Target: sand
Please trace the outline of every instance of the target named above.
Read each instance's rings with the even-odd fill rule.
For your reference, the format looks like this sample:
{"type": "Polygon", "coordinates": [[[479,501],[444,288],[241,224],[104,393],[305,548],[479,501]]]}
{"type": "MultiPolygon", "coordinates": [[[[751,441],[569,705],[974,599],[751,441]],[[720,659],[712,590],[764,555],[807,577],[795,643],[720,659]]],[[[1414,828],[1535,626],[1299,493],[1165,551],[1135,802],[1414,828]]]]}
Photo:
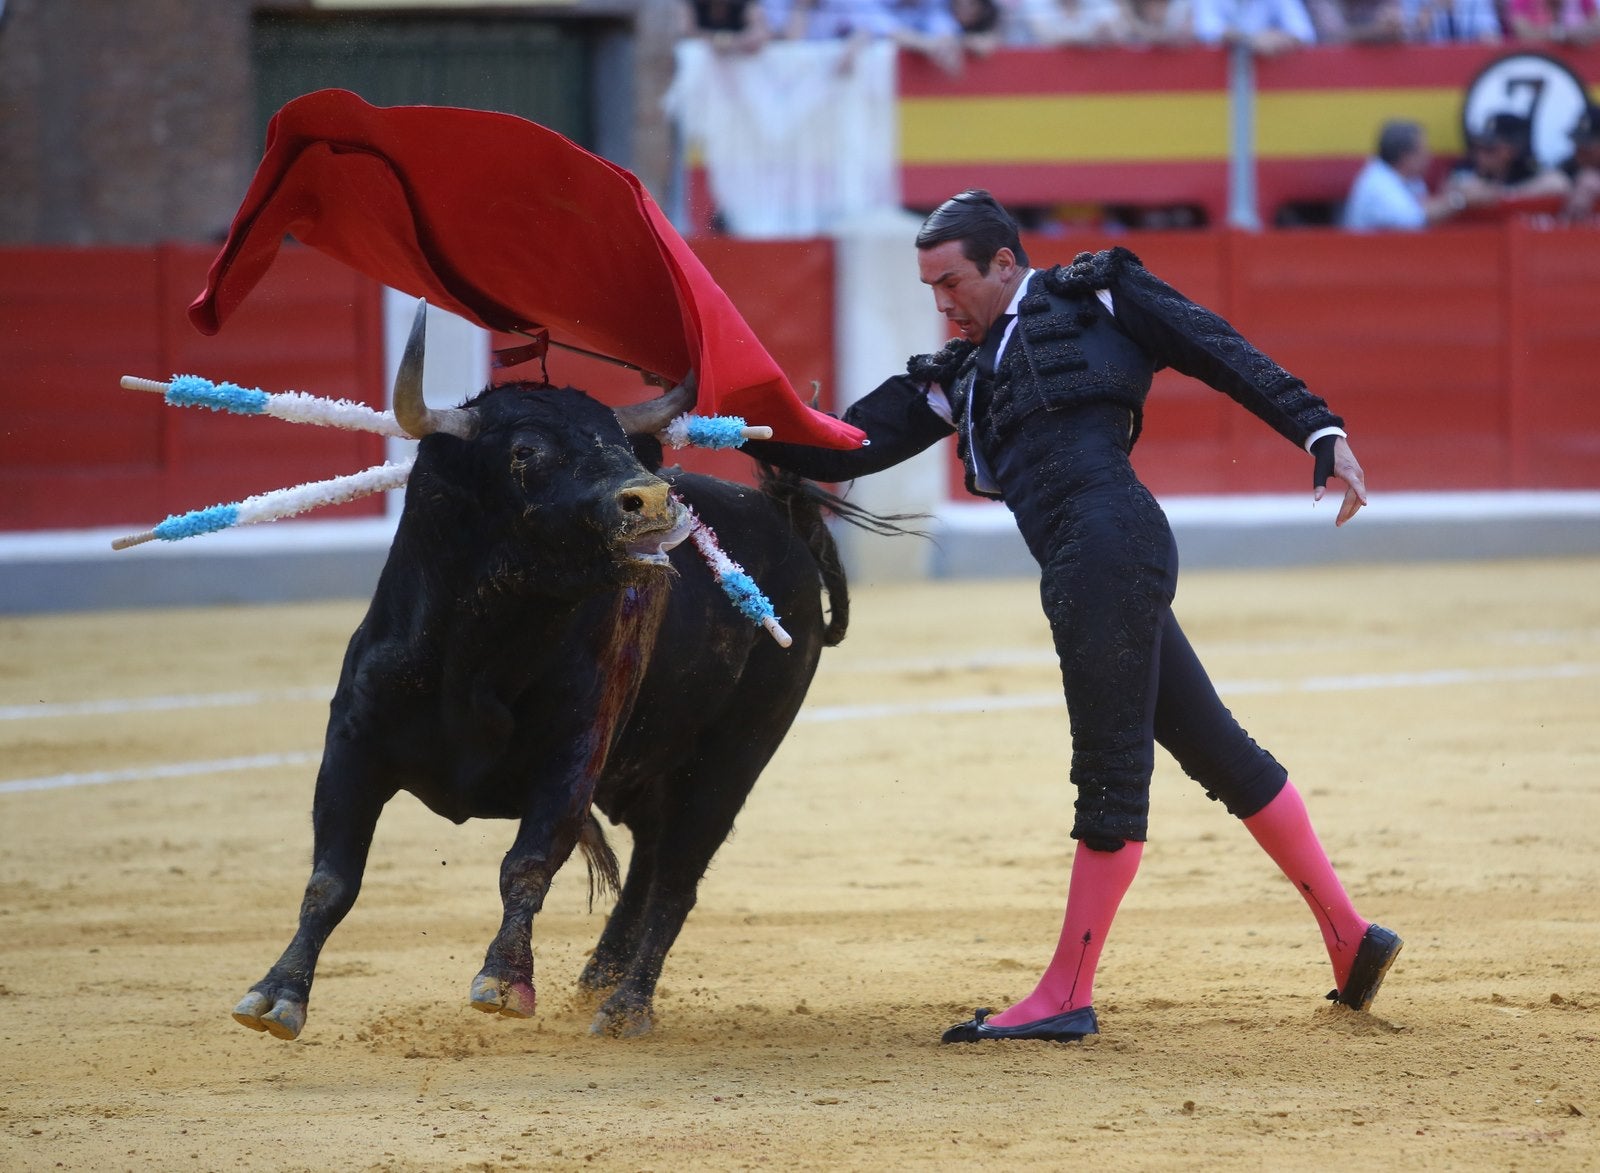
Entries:
{"type": "Polygon", "coordinates": [[[589,911],[582,867],[564,871],[534,929],[539,1013],[521,1023],[473,1012],[466,993],[499,918],[495,878],[509,823],[448,824],[403,795],[384,814],[360,902],[326,947],[304,1034],[288,1043],[238,1027],[227,1012],[288,942],[308,867],[310,794],[327,702],[358,602],[0,619],[0,802],[0,1169],[497,1169],[1588,1169],[1600,1159],[1600,562],[1550,561],[1186,574],[1178,614],[1236,714],[1288,765],[1358,906],[1407,940],[1370,1015],[1325,1002],[1332,979],[1311,914],[1239,826],[1160,756],[1146,860],[1113,931],[1096,985],[1102,1034],[1082,1044],[939,1045],[943,1027],[1026,994],[1055,941],[1071,856],[1066,717],[1032,582],[858,586],[851,637],[825,660],[804,712],[718,856],[661,982],[656,1031],[641,1040],[594,1038],[573,984],[606,910],[589,911]]]}

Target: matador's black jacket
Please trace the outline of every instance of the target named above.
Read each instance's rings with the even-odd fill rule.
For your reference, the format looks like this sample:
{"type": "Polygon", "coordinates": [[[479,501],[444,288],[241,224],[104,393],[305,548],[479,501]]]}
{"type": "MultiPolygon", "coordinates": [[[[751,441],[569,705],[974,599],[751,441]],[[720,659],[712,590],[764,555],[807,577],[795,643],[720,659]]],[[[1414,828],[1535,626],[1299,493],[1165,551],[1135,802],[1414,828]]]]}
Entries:
{"type": "Polygon", "coordinates": [[[743,447],[747,453],[822,481],[842,481],[894,466],[956,430],[969,491],[994,498],[1001,494],[975,483],[972,431],[985,443],[1003,439],[1034,411],[1098,402],[1123,406],[1131,415],[1130,448],[1142,424],[1143,407],[1154,373],[1166,365],[1224,392],[1298,446],[1318,430],[1343,423],[1301,382],[1248,342],[1220,316],[1186,298],[1150,272],[1130,250],[1118,247],[1099,253],[1080,253],[1071,264],[1037,272],[1020,306],[1016,332],[992,387],[979,386],[975,344],[957,338],[937,353],[911,358],[906,375],[893,377],[851,406],[841,418],[868,434],[870,446],[845,452],[753,440],[743,447]],[[926,392],[935,382],[947,392],[955,423],[947,423],[928,406],[926,392]],[[1095,296],[1100,289],[1110,292],[1114,314],[1095,296]],[[972,411],[974,392],[985,402],[986,410],[972,411]],[[1024,348],[1031,362],[1016,361],[1024,348]]]}
{"type": "Polygon", "coordinates": [[[1041,569],[1041,601],[1055,641],[1072,729],[1072,778],[1077,787],[1075,837],[1106,851],[1145,836],[1154,743],[1165,745],[1188,773],[1240,818],[1255,813],[1281,789],[1287,773],[1231,718],[1171,614],[1178,556],[1166,518],[1128,461],[1155,370],[1167,365],[1220,389],[1297,445],[1340,421],[1320,398],[1239,335],[1229,324],[1151,275],[1131,252],[1116,247],[1030,276],[1005,353],[993,363],[1003,325],[990,327],[990,351],[962,340],[910,361],[907,374],[892,378],[850,407],[843,419],[868,433],[870,447],[844,452],[768,442],[748,442],[746,452],[817,480],[844,480],[892,466],[956,430],[970,491],[1004,500],[1041,569]],[[945,391],[954,424],[928,404],[934,383],[945,391]]]}

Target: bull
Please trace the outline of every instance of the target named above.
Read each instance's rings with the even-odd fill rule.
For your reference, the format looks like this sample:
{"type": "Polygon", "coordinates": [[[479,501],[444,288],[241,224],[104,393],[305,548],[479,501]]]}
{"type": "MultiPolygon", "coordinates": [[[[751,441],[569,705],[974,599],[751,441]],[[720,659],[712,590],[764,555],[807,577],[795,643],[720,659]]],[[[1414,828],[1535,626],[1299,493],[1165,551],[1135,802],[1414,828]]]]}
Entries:
{"type": "Polygon", "coordinates": [[[301,1033],[320,950],[357,898],[374,829],[386,802],[403,789],[451,821],[496,817],[520,821],[498,876],[503,918],[470,989],[471,1005],[486,1012],[525,1018],[536,1008],[531,931],[554,875],[578,846],[620,893],[578,982],[601,1000],[589,1029],[618,1037],[645,1033],[654,1024],[652,997],[666,957],[696,901],[698,883],[802,704],[823,648],[841,641],[847,624],[848,586],[820,506],[830,497],[814,486],[765,474],[760,488],[641,464],[656,431],[693,402],[692,387],[614,412],[579,391],[523,383],[488,389],[457,409],[429,410],[421,397],[421,314],[395,383],[395,416],[420,443],[393,543],[365,615],[349,642],[330,712],[314,796],[312,868],[292,941],[232,1012],[241,1024],[289,1040],[301,1033]],[[793,646],[781,648],[731,607],[685,538],[692,521],[685,503],[705,524],[737,538],[737,554],[783,618],[793,646]],[[631,830],[634,845],[624,878],[591,807],[631,830]]]}

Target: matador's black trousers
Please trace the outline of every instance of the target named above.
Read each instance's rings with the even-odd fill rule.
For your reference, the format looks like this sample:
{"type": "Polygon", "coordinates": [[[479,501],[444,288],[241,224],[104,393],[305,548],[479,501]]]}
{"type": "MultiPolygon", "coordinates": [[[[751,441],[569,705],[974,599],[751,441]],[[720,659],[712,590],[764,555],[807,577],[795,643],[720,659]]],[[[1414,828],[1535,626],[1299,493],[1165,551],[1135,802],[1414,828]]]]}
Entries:
{"type": "Polygon", "coordinates": [[[1282,765],[1252,740],[1222,703],[1171,611],[1178,569],[1177,550],[1165,515],[1129,464],[1129,412],[1109,404],[1090,404],[1031,412],[1001,437],[977,428],[983,451],[1030,550],[1041,567],[1041,593],[1061,667],[1072,736],[1071,778],[1077,791],[1073,837],[1103,851],[1146,838],[1155,742],[1167,749],[1189,775],[1240,819],[1257,813],[1279,793],[1288,777],[1282,765]]]}

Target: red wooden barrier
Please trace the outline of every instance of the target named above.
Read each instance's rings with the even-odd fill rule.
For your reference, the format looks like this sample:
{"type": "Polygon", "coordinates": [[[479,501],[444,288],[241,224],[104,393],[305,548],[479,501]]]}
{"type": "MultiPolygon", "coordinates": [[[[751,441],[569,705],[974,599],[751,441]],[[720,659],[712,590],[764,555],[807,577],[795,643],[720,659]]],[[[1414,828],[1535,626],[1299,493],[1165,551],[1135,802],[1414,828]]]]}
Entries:
{"type": "Polygon", "coordinates": [[[1507,324],[1507,405],[1504,418],[1510,453],[1510,484],[1559,487],[1600,486],[1600,305],[1600,230],[1543,233],[1524,226],[1513,226],[1506,239],[1507,289],[1513,292],[1507,324]]]}
{"type": "MultiPolygon", "coordinates": [[[[1174,233],[1024,239],[1036,266],[1068,260],[1075,252],[1120,242],[1138,253],[1150,269],[1192,298],[1216,310],[1344,414],[1356,450],[1380,490],[1600,489],[1600,401],[1593,392],[1600,336],[1600,231],[1590,228],[1543,230],[1523,222],[1412,234],[1348,235],[1337,231],[1174,233]]],[[[1306,486],[1310,468],[1303,454],[1223,395],[1170,370],[1156,376],[1133,462],[1157,494],[1296,492],[1306,486]]],[[[963,498],[961,471],[951,452],[949,481],[954,499],[963,498]]]]}
{"type": "MultiPolygon", "coordinates": [[[[177,373],[192,373],[271,391],[295,389],[382,405],[380,288],[312,250],[289,246],[223,334],[208,339],[191,329],[183,311],[203,284],[214,249],[201,246],[167,246],[153,249],[10,249],[0,252],[0,362],[6,425],[0,436],[0,530],[102,525],[143,529],[170,514],[237,500],[243,496],[355,471],[382,461],[383,443],[377,436],[165,406],[157,395],[120,389],[123,373],[165,379],[177,373]]],[[[376,515],[384,508],[379,497],[323,511],[322,516],[376,515]]]]}
{"type": "MultiPolygon", "coordinates": [[[[1118,237],[1175,287],[1217,310],[1343,412],[1376,489],[1600,488],[1600,398],[1593,393],[1600,330],[1600,230],[1511,224],[1382,236],[1353,236],[1331,231],[1147,233],[1118,237]]],[[[195,373],[271,390],[299,389],[382,404],[380,290],[312,250],[287,247],[261,286],[220,335],[207,339],[189,328],[183,310],[202,282],[211,249],[186,246],[154,249],[0,250],[0,531],[107,524],[143,528],[170,514],[366,467],[383,458],[375,436],[163,407],[157,396],[120,390],[119,375],[195,373]]],[[[1309,469],[1304,456],[1217,392],[1168,371],[1159,373],[1134,461],[1157,493],[1295,492],[1304,488],[1309,469]]],[[[694,246],[803,394],[813,378],[833,387],[833,248],[826,242],[744,242],[707,239],[694,246]]],[[[592,388],[615,403],[643,396],[635,375],[557,353],[550,377],[592,388]]],[[[1047,265],[1112,240],[1087,234],[1027,240],[1034,262],[1047,265]]],[[[748,480],[750,463],[738,454],[679,454],[668,459],[748,480]]],[[[380,511],[379,499],[341,507],[345,515],[380,511]]],[[[951,496],[963,497],[951,447],[951,496]]]]}

